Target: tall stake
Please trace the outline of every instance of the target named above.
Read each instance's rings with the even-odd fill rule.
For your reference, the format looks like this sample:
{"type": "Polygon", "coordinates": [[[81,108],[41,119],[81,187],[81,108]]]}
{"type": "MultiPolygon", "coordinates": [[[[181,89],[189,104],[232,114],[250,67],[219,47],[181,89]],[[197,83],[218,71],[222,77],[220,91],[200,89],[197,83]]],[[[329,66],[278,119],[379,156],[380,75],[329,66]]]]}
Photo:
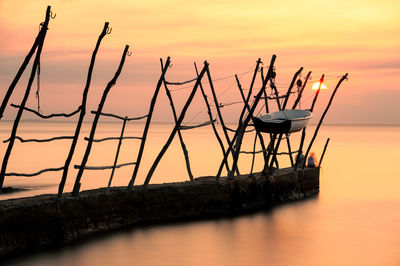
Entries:
{"type": "Polygon", "coordinates": [[[170,65],[170,57],[167,57],[167,59],[158,82],[153,96],[150,105],[148,115],[144,129],[142,139],[137,158],[135,167],[133,172],[132,177],[128,185],[128,189],[132,188],[134,184],[139,168],[143,153],[147,137],[147,135],[151,121],[158,94],[160,89],[166,73],[170,65]]]}
{"type": "Polygon", "coordinates": [[[13,125],[12,131],[9,140],[9,144],[5,153],[0,174],[0,191],[2,189],[6,172],[7,165],[15,140],[16,132],[17,134],[18,125],[22,116],[23,111],[30,93],[31,87],[34,80],[37,68],[39,62],[47,31],[50,18],[51,8],[52,7],[48,6],[46,12],[45,22],[43,24],[39,34],[39,41],[35,58],[33,64],[31,74],[29,78],[27,87],[22,101],[13,125]]]}
{"type": "MultiPolygon", "coordinates": [[[[303,67],[301,67],[295,74],[292,80],[285,97],[284,102],[280,110],[285,110],[288,102],[289,96],[290,98],[291,91],[298,77],[303,69],[303,67]]],[[[278,159],[276,158],[277,154],[283,134],[279,134],[277,143],[275,147],[273,156],[270,164],[270,168],[274,167],[273,166],[274,161],[278,159]]],[[[279,103],[279,100],[278,101],[279,103]]],[[[290,144],[289,145],[290,147],[290,144]]],[[[293,159],[292,160],[293,162],[293,159]]]]}
{"type": "Polygon", "coordinates": [[[304,169],[305,165],[305,162],[313,144],[318,133],[319,129],[322,124],[323,120],[325,117],[332,103],[334,97],[336,93],[342,82],[346,79],[347,79],[348,73],[346,73],[339,81],[334,90],[329,101],[327,106],[324,111],[318,124],[316,128],[313,136],[307,149],[307,151],[305,155],[305,159],[303,163],[302,169],[304,169]]]}
{"type": "MultiPolygon", "coordinates": [[[[190,164],[188,152],[186,146],[184,142],[180,128],[179,127],[177,131],[180,142],[184,156],[186,164],[187,171],[189,176],[190,180],[193,181],[193,173],[192,175],[190,164]]],[[[168,88],[164,76],[163,82],[166,93],[170,103],[174,119],[175,125],[177,122],[177,116],[176,111],[171,94],[168,88]]],[[[162,59],[160,59],[161,65],[161,71],[163,68],[163,64],[162,59]]]]}
{"type": "Polygon", "coordinates": [[[104,91],[93,121],[92,126],[89,137],[87,146],[76,178],[73,190],[73,195],[78,196],[81,184],[80,181],[88,159],[91,149],[93,142],[96,129],[98,122],[107,97],[110,90],[115,84],[122,70],[125,60],[129,47],[130,46],[126,45],[123,54],[118,68],[113,78],[109,82],[106,87],[104,91]]]}
{"type": "MultiPolygon", "coordinates": [[[[217,112],[221,125],[223,132],[225,136],[226,140],[228,144],[230,143],[230,139],[223,119],[219,104],[215,91],[212,80],[210,72],[208,68],[207,69],[207,75],[210,87],[213,97],[215,105],[217,112]]],[[[239,174],[239,170],[237,169],[232,169],[232,170],[237,172],[237,174],[239,174]]],[[[230,174],[229,172],[228,175],[230,174]]]]}
{"type": "Polygon", "coordinates": [[[59,185],[58,193],[58,197],[61,197],[63,192],[67,177],[69,168],[75,149],[78,139],[80,131],[86,111],[86,107],[87,97],[91,81],[93,69],[95,62],[96,56],[101,42],[104,37],[107,33],[109,23],[105,22],[103,29],[97,41],[94,51],[93,51],[88,71],[86,84],[83,93],[81,106],[80,111],[80,115],[77,123],[73,140],[71,145],[70,150],[65,163],[62,177],[61,181],[59,185]]]}
{"type": "MultiPolygon", "coordinates": [[[[264,140],[259,130],[255,129],[256,131],[256,137],[258,137],[260,141],[260,146],[261,146],[264,159],[265,162],[267,158],[267,157],[264,140]]],[[[243,90],[241,86],[240,82],[236,74],[235,76],[240,93],[244,102],[245,107],[248,109],[249,112],[250,108],[250,107],[244,95],[243,90]]],[[[242,143],[237,143],[237,149],[235,152],[235,157],[238,160],[241,144],[242,143]]],[[[243,130],[243,134],[244,134],[246,129],[244,127],[243,130]]],[[[242,123],[242,121],[239,121],[239,123],[242,123]]],[[[254,163],[254,158],[253,161],[254,163]]]]}
{"type": "MultiPolygon", "coordinates": [[[[320,79],[320,83],[313,100],[310,110],[312,112],[319,94],[321,86],[324,80],[324,74],[323,74],[320,79]]],[[[306,128],[303,128],[302,133],[302,134],[298,151],[299,151],[299,154],[302,151],[305,139],[306,133],[306,128]]],[[[302,167],[302,165],[299,165],[298,162],[300,160],[297,160],[295,166],[295,168],[296,172],[299,167],[303,168],[302,167]]],[[[305,87],[309,76],[307,76],[307,79],[306,79],[304,84],[302,90],[303,91],[305,87]]],[[[294,107],[296,107],[295,104],[294,107]]]]}
{"type": "Polygon", "coordinates": [[[191,103],[194,97],[201,80],[205,73],[208,69],[208,64],[206,61],[202,70],[198,78],[197,79],[192,91],[187,101],[184,106],[178,119],[166,143],[156,158],[156,159],[153,164],[149,171],[144,183],[144,187],[148,185],[155,170],[158,164],[167,150],[170,145],[184,118],[187,110],[191,103]]]}
{"type": "MultiPolygon", "coordinates": [[[[273,71],[273,66],[276,59],[276,55],[273,55],[270,63],[267,75],[261,88],[257,94],[254,101],[252,106],[246,117],[243,121],[243,125],[245,129],[246,128],[251,119],[261,97],[265,89],[267,82],[271,79],[273,71]]],[[[233,145],[235,142],[239,134],[239,128],[238,128],[235,133],[235,134],[233,138],[229,144],[228,150],[226,152],[224,156],[223,161],[220,166],[219,170],[216,176],[217,180],[220,177],[222,170],[223,165],[229,154],[233,149],[233,145]]],[[[231,170],[234,171],[234,169],[231,170]]]]}
{"type": "Polygon", "coordinates": [[[318,165],[319,165],[320,168],[325,154],[325,153],[330,140],[330,138],[328,138],[324,147],[323,152],[322,154],[318,165]]]}
{"type": "MultiPolygon", "coordinates": [[[[224,156],[225,152],[225,148],[216,128],[215,123],[213,123],[214,118],[213,117],[210,105],[201,82],[199,84],[201,92],[207,107],[207,112],[209,116],[210,121],[212,122],[211,125],[213,129],[213,131],[221,148],[222,153],[224,156]]],[[[227,161],[225,161],[225,166],[228,173],[230,172],[229,166],[227,161]]],[[[194,65],[196,72],[197,78],[199,78],[199,75],[196,63],[194,63],[194,65]]]]}
{"type": "Polygon", "coordinates": [[[123,123],[121,131],[119,140],[117,149],[111,174],[109,180],[108,185],[108,189],[111,185],[111,184],[117,163],[119,155],[120,149],[122,142],[125,129],[126,124],[128,117],[126,116],[123,121],[123,123]]]}
{"type": "MultiPolygon", "coordinates": [[[[39,32],[32,47],[26,56],[21,66],[12,82],[9,87],[6,93],[0,108],[0,120],[3,116],[3,112],[4,114],[5,109],[15,87],[26,68],[26,67],[30,61],[35,51],[39,44],[42,35],[40,30],[39,32]]],[[[49,10],[50,6],[48,6],[49,10]]]]}

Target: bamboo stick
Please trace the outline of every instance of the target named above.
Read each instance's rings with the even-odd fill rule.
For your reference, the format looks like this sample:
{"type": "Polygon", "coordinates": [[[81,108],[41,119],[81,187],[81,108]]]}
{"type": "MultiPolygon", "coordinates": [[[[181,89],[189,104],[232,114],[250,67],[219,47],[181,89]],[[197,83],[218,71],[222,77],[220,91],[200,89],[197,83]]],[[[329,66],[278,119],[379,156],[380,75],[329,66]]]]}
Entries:
{"type": "Polygon", "coordinates": [[[166,143],[156,158],[147,175],[144,183],[144,187],[148,185],[155,170],[158,164],[163,156],[170,145],[182,122],[185,116],[187,110],[192,101],[203,76],[208,69],[208,64],[206,61],[202,70],[199,76],[187,101],[184,106],[178,119],[166,143]]]}
{"type": "MultiPolygon", "coordinates": [[[[202,85],[202,82],[199,83],[200,90],[204,99],[207,109],[207,111],[210,121],[215,121],[212,114],[211,108],[206,95],[204,89],[202,85]]],[[[215,123],[212,123],[212,125],[213,131],[216,137],[221,149],[223,156],[225,153],[225,148],[216,128],[215,123]]],[[[228,164],[226,160],[225,162],[225,166],[228,173],[230,172],[230,169],[228,164]]],[[[194,63],[194,65],[197,77],[197,79],[199,75],[196,63],[194,63]]]]}
{"type": "Polygon", "coordinates": [[[332,103],[333,99],[336,94],[336,93],[342,82],[346,79],[347,79],[348,73],[346,73],[339,81],[334,90],[328,103],[315,130],[314,134],[307,149],[307,151],[305,155],[305,159],[302,168],[303,170],[305,166],[305,162],[315,140],[318,133],[319,129],[322,124],[323,120],[325,117],[332,103]]]}
{"type": "Polygon", "coordinates": [[[123,121],[123,123],[121,131],[120,138],[118,144],[118,145],[114,162],[112,170],[110,176],[108,184],[108,189],[111,185],[111,183],[113,178],[119,155],[120,149],[121,146],[124,133],[127,120],[128,117],[124,117],[126,118],[123,121]]]}
{"type": "MultiPolygon", "coordinates": [[[[58,140],[73,139],[73,136],[65,136],[55,137],[47,139],[24,139],[18,136],[15,136],[15,139],[18,139],[21,143],[26,142],[48,142],[56,140],[58,140]]],[[[10,137],[9,139],[3,141],[3,143],[6,143],[10,141],[10,137]]]]}
{"type": "MultiPolygon", "coordinates": [[[[130,121],[134,120],[138,120],[146,118],[148,115],[141,116],[137,117],[122,117],[114,114],[106,113],[101,112],[100,115],[105,116],[116,118],[122,120],[130,121]]],[[[96,114],[96,111],[91,111],[92,114],[96,114]]]]}
{"type": "Polygon", "coordinates": [[[137,158],[135,167],[133,172],[132,177],[128,185],[128,189],[130,189],[133,187],[139,168],[143,153],[147,137],[148,130],[151,122],[152,116],[156,102],[158,94],[165,76],[166,72],[168,69],[170,65],[170,57],[168,57],[165,64],[158,82],[153,96],[151,101],[147,118],[143,133],[142,139],[137,158]]]}
{"type": "Polygon", "coordinates": [[[86,107],[87,97],[90,85],[94,66],[97,53],[102,40],[107,33],[107,31],[109,24],[108,22],[105,22],[103,29],[97,41],[94,51],[93,51],[88,71],[86,83],[83,93],[79,119],[78,120],[75,131],[74,136],[65,164],[64,169],[61,180],[59,186],[58,193],[58,197],[61,197],[63,192],[67,177],[69,168],[75,149],[78,139],[80,131],[86,111],[86,107]]]}
{"type": "Polygon", "coordinates": [[[75,180],[73,191],[73,196],[78,196],[80,188],[81,183],[80,182],[86,164],[90,153],[95,133],[99,118],[107,97],[110,90],[115,84],[122,70],[125,60],[129,47],[129,45],[126,45],[123,54],[118,68],[113,78],[109,82],[106,87],[104,91],[100,102],[95,116],[93,121],[87,146],[78,173],[75,180]]]}
{"type": "MultiPolygon", "coordinates": [[[[190,180],[193,181],[193,176],[190,165],[189,155],[185,144],[183,138],[180,127],[178,127],[177,131],[179,139],[184,156],[187,170],[188,174],[190,180]]],[[[174,121],[176,125],[177,122],[177,116],[176,111],[171,94],[168,88],[165,79],[165,75],[163,81],[163,82],[167,97],[168,97],[173,115],[174,121]]],[[[161,71],[163,68],[163,63],[161,58],[160,60],[161,66],[161,71]]]]}
{"type": "MultiPolygon", "coordinates": [[[[121,140],[128,139],[143,139],[140,137],[121,137],[123,138],[119,137],[106,137],[108,138],[94,139],[91,141],[96,142],[101,142],[111,140],[118,140],[123,139],[121,140]]],[[[89,141],[89,138],[87,137],[85,137],[84,140],[89,141]]],[[[127,119],[126,121],[128,121],[127,119]]]]}
{"type": "Polygon", "coordinates": [[[312,72],[310,71],[309,71],[306,77],[302,87],[292,107],[292,109],[295,109],[299,103],[301,99],[302,95],[310,76],[312,72]]]}
{"type": "MultiPolygon", "coordinates": [[[[21,107],[25,107],[27,101],[29,96],[32,84],[34,80],[38,64],[41,54],[45,39],[48,27],[50,16],[50,12],[51,7],[48,5],[46,12],[46,16],[45,20],[39,34],[39,41],[35,58],[33,64],[32,70],[29,78],[27,87],[22,101],[20,105],[21,107]]],[[[0,174],[0,191],[2,189],[6,172],[7,165],[15,140],[16,132],[17,134],[18,125],[22,116],[23,108],[20,108],[17,113],[13,126],[10,138],[10,141],[6,151],[3,159],[2,166],[0,174]]]]}

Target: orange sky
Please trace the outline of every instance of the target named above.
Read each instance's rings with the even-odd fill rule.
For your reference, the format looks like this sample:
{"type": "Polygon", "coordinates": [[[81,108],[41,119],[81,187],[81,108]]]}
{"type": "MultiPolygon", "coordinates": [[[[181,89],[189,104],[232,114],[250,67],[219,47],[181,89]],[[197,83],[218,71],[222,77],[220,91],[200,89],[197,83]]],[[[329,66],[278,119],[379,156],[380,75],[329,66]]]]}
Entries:
{"type": "MultiPolygon", "coordinates": [[[[214,79],[250,70],[259,56],[267,66],[272,54],[276,54],[277,81],[278,89],[285,90],[294,73],[301,65],[305,68],[303,76],[312,71],[313,82],[318,80],[323,73],[327,75],[329,88],[335,85],[338,76],[349,73],[349,80],[344,83],[326,120],[330,123],[371,123],[400,124],[400,89],[398,84],[400,67],[400,1],[393,0],[354,1],[350,0],[278,1],[186,1],[180,0],[158,1],[98,1],[22,1],[0,0],[0,94],[1,100],[38,32],[38,24],[43,21],[46,6],[50,4],[57,17],[51,21],[42,55],[41,106],[44,113],[72,111],[80,104],[91,53],[105,21],[109,21],[113,34],[105,36],[98,55],[89,96],[89,108],[94,109],[106,84],[115,72],[125,44],[131,45],[133,54],[127,61],[120,79],[110,94],[105,110],[128,116],[146,113],[160,72],[159,59],[171,56],[173,65],[166,77],[174,82],[194,78],[193,61],[200,65],[207,59],[214,79]]],[[[214,83],[221,102],[228,102],[240,100],[237,88],[232,86],[233,78],[214,83]]],[[[171,121],[169,106],[162,91],[158,104],[156,116],[157,121],[171,121]]],[[[199,94],[186,120],[205,120],[206,114],[194,117],[204,107],[199,94]]],[[[11,103],[19,103],[26,84],[26,74],[12,97],[11,103]]],[[[178,106],[182,105],[189,92],[190,88],[173,93],[178,106]]],[[[237,105],[223,110],[228,120],[235,121],[236,111],[242,107],[237,105]]],[[[322,92],[317,109],[323,109],[332,90],[322,92]]],[[[35,108],[34,85],[28,106],[35,108]]],[[[8,108],[4,119],[13,119],[14,113],[8,108]]],[[[250,74],[243,76],[243,85],[247,87],[250,74]]],[[[312,90],[308,89],[304,99],[312,97],[312,90]]],[[[306,108],[310,101],[302,103],[306,108]]]]}

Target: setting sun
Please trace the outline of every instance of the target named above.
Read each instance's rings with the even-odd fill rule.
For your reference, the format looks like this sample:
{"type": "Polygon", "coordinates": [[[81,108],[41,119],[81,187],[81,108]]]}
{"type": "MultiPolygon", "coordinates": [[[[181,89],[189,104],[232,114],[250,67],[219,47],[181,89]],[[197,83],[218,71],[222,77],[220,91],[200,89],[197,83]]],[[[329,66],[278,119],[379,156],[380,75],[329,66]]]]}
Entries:
{"type": "MultiPolygon", "coordinates": [[[[317,82],[313,84],[312,87],[313,90],[318,90],[320,83],[321,82],[317,82]]],[[[323,83],[322,83],[320,88],[323,89],[327,89],[327,86],[323,83]]]]}

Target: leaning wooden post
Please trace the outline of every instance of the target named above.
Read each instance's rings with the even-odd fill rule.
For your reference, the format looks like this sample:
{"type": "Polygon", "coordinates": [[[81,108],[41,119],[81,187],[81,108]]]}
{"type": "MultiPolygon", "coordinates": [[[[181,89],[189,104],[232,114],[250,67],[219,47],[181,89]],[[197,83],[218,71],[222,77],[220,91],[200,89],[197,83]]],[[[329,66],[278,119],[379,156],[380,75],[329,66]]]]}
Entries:
{"type": "Polygon", "coordinates": [[[129,45],[126,45],[123,54],[118,68],[113,78],[109,82],[106,87],[104,91],[100,102],[93,121],[92,126],[89,137],[87,146],[75,180],[73,191],[73,196],[78,196],[81,184],[80,181],[88,159],[91,149],[93,142],[96,129],[101,113],[107,97],[110,90],[115,84],[122,70],[125,60],[129,47],[129,45]]]}
{"type": "Polygon", "coordinates": [[[310,112],[313,112],[314,107],[319,94],[321,89],[321,85],[323,84],[324,78],[324,74],[323,74],[320,80],[319,86],[316,92],[315,96],[313,100],[312,105],[310,109],[310,112]]]}
{"type": "Polygon", "coordinates": [[[297,98],[296,99],[292,107],[292,109],[295,109],[299,103],[301,99],[303,92],[306,86],[307,82],[309,79],[312,72],[310,70],[307,75],[303,84],[302,88],[301,88],[297,98]]]}
{"type": "Polygon", "coordinates": [[[132,177],[128,185],[128,189],[131,189],[133,187],[139,168],[143,153],[147,137],[147,135],[151,121],[154,109],[159,92],[166,73],[170,65],[170,57],[167,57],[167,59],[158,82],[150,104],[148,115],[145,126],[143,132],[142,139],[137,158],[135,167],[133,172],[132,177]]]}
{"type": "MultiPolygon", "coordinates": [[[[205,102],[207,108],[207,112],[209,116],[210,121],[212,122],[211,125],[213,129],[213,131],[221,148],[222,153],[224,156],[225,152],[225,148],[221,138],[220,137],[216,128],[215,123],[213,123],[214,117],[213,119],[211,108],[206,95],[203,87],[201,81],[199,84],[201,92],[205,102]]],[[[225,161],[225,166],[228,173],[230,172],[230,170],[229,165],[227,161],[225,161]]],[[[197,78],[199,78],[199,75],[196,63],[194,63],[195,70],[196,72],[197,78]]]]}
{"type": "Polygon", "coordinates": [[[124,118],[122,127],[119,140],[118,145],[114,162],[111,174],[109,180],[108,185],[108,189],[111,185],[111,184],[117,163],[119,155],[120,149],[122,142],[125,129],[126,123],[128,118],[126,115],[124,118]]]}
{"type": "Polygon", "coordinates": [[[303,163],[302,169],[304,169],[306,160],[309,153],[317,135],[320,127],[322,124],[323,120],[325,117],[332,103],[334,97],[336,93],[342,82],[346,79],[347,79],[348,73],[346,73],[339,81],[334,90],[329,101],[327,106],[324,111],[318,124],[316,128],[313,136],[307,149],[307,151],[305,155],[305,159],[303,163]]]}
{"type": "MultiPolygon", "coordinates": [[[[180,142],[184,156],[186,164],[186,166],[189,177],[190,180],[193,181],[193,175],[191,170],[188,152],[186,146],[184,142],[180,128],[179,127],[177,131],[180,142]]],[[[165,75],[163,81],[163,82],[167,97],[168,97],[172,111],[175,124],[177,123],[177,116],[176,111],[171,94],[168,88],[165,79],[165,75]]],[[[160,59],[161,65],[161,71],[163,68],[163,64],[162,59],[160,59]]]]}
{"type": "Polygon", "coordinates": [[[67,177],[69,168],[75,149],[78,139],[80,131],[86,111],[86,107],[87,97],[91,81],[93,69],[95,62],[96,56],[101,42],[105,35],[107,34],[109,23],[105,22],[103,29],[97,41],[94,51],[93,51],[88,71],[86,84],[83,92],[82,101],[80,108],[80,115],[77,123],[73,140],[64,167],[64,169],[61,181],[59,185],[58,193],[58,197],[61,197],[63,192],[67,177]]]}
{"type": "MultiPolygon", "coordinates": [[[[2,103],[0,107],[0,120],[2,117],[6,107],[15,87],[26,68],[39,44],[42,35],[40,30],[39,32],[32,47],[26,56],[22,64],[13,80],[8,89],[5,95],[2,103]]],[[[46,10],[50,10],[51,8],[49,5],[46,10]]]]}
{"type": "MultiPolygon", "coordinates": [[[[251,108],[243,122],[244,127],[246,128],[251,119],[261,97],[268,81],[271,79],[273,70],[273,66],[276,59],[276,55],[273,55],[271,59],[271,60],[268,71],[267,76],[264,81],[261,88],[257,94],[255,98],[254,102],[251,108]]],[[[233,144],[235,143],[236,139],[238,136],[238,130],[236,130],[235,134],[232,140],[229,144],[228,150],[226,152],[224,156],[223,160],[227,160],[227,158],[229,154],[233,149],[233,144]]],[[[223,161],[220,166],[219,170],[216,176],[217,180],[219,178],[221,174],[224,161],[223,161]]],[[[231,170],[234,171],[234,169],[231,170]]]]}
{"type": "Polygon", "coordinates": [[[37,68],[39,62],[47,31],[50,18],[51,10],[50,12],[51,6],[47,6],[45,21],[43,24],[39,34],[39,41],[35,58],[33,64],[32,70],[29,78],[27,87],[25,92],[24,97],[21,103],[14,122],[8,146],[3,159],[2,166],[0,174],[0,193],[3,186],[8,160],[11,154],[12,149],[14,144],[19,122],[22,116],[23,111],[29,96],[30,92],[35,76],[37,68]]]}
{"type": "Polygon", "coordinates": [[[324,157],[326,150],[330,140],[330,138],[328,138],[325,144],[322,155],[321,156],[320,160],[318,165],[320,166],[318,167],[321,167],[322,161],[324,157]]]}
{"type": "MultiPolygon", "coordinates": [[[[295,74],[293,77],[293,78],[289,87],[285,98],[281,109],[279,110],[285,110],[288,102],[289,96],[290,98],[291,91],[298,77],[303,69],[303,67],[301,67],[295,74]]],[[[273,156],[270,164],[270,168],[274,167],[273,166],[274,160],[277,160],[276,155],[277,157],[277,154],[283,134],[281,134],[283,133],[279,134],[277,143],[275,147],[273,156]]],[[[292,160],[293,162],[293,159],[292,160]]]]}
{"type": "MultiPolygon", "coordinates": [[[[256,134],[254,135],[259,138],[260,142],[260,146],[261,146],[264,159],[265,162],[267,158],[267,157],[265,145],[264,140],[260,132],[256,129],[255,128],[256,134]]],[[[240,82],[236,74],[235,76],[240,93],[244,102],[244,104],[248,111],[249,109],[250,111],[250,107],[247,100],[244,95],[243,90],[241,86],[240,82]]],[[[239,153],[240,151],[241,143],[237,143],[237,149],[235,153],[239,153]]],[[[244,134],[246,129],[244,127],[243,130],[243,134],[244,134]]],[[[235,156],[239,157],[239,154],[235,155],[235,156]]],[[[239,121],[239,123],[242,123],[242,121],[239,121]]]]}
{"type": "MultiPolygon", "coordinates": [[[[324,74],[323,74],[320,79],[320,83],[313,100],[312,105],[310,109],[310,112],[313,112],[314,107],[319,94],[322,83],[324,79],[324,74]]],[[[299,153],[302,151],[305,139],[306,133],[306,129],[305,127],[302,131],[301,142],[300,140],[299,150],[298,148],[299,153]]],[[[302,165],[298,165],[298,162],[296,162],[295,167],[296,172],[299,167],[303,168],[302,167],[302,165]]],[[[305,87],[308,79],[307,78],[303,86],[303,91],[305,87]]],[[[295,105],[294,107],[296,107],[295,105]]]]}
{"type": "Polygon", "coordinates": [[[144,187],[148,185],[155,170],[158,164],[167,150],[170,145],[182,122],[186,114],[186,112],[192,101],[194,97],[198,87],[201,80],[208,68],[208,63],[204,61],[204,66],[198,78],[197,79],[192,91],[187,101],[184,106],[178,119],[166,143],[161,150],[149,171],[144,183],[144,187]]]}
{"type": "MultiPolygon", "coordinates": [[[[208,68],[207,69],[207,76],[212,94],[217,112],[221,125],[221,126],[227,142],[228,144],[230,143],[230,139],[223,119],[222,114],[220,110],[220,106],[215,91],[212,80],[210,72],[208,68]]],[[[231,169],[234,170],[239,176],[239,169],[231,169]]],[[[230,174],[229,172],[228,174],[230,174]]]]}

